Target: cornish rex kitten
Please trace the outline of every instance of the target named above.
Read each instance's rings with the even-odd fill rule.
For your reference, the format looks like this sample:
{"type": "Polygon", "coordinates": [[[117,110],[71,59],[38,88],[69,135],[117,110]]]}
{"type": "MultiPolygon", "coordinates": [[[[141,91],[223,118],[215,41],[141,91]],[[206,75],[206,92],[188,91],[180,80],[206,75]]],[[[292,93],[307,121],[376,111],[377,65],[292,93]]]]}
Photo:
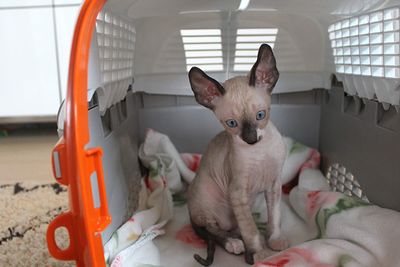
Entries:
{"type": "Polygon", "coordinates": [[[266,248],[265,239],[260,234],[252,217],[251,207],[257,194],[264,191],[268,209],[267,238],[267,245],[273,250],[281,250],[288,247],[288,241],[280,235],[280,209],[281,187],[280,174],[285,158],[286,149],[281,135],[275,127],[269,120],[271,93],[279,77],[275,59],[271,47],[264,43],[259,49],[258,57],[248,76],[239,76],[230,79],[221,84],[207,75],[197,67],[193,67],[189,73],[190,84],[198,103],[212,110],[225,129],[211,141],[203,158],[198,173],[189,188],[189,199],[188,206],[192,225],[197,234],[207,242],[207,260],[196,254],[195,259],[203,265],[208,266],[213,262],[216,242],[230,253],[239,254],[245,252],[245,259],[247,263],[252,264],[256,253],[271,252],[266,248]]]}

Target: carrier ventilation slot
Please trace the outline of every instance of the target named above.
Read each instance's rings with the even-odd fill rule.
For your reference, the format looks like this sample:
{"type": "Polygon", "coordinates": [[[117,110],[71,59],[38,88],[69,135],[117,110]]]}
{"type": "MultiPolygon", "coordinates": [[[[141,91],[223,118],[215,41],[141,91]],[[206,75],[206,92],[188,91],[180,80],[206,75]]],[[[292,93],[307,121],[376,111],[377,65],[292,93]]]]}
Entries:
{"type": "MultiPolygon", "coordinates": [[[[222,46],[221,29],[183,29],[180,31],[185,53],[187,72],[194,66],[198,66],[204,70],[209,71],[222,71],[224,70],[222,46]]],[[[263,43],[268,43],[273,49],[278,31],[278,28],[241,28],[236,30],[236,40],[234,64],[233,71],[249,71],[256,60],[259,47],[263,43]]]]}
{"type": "Polygon", "coordinates": [[[121,124],[122,124],[127,120],[128,116],[127,105],[126,98],[115,104],[106,110],[104,114],[100,116],[101,118],[103,131],[105,138],[109,135],[115,130],[119,128],[121,124]]]}
{"type": "Polygon", "coordinates": [[[201,68],[206,71],[223,71],[222,43],[221,34],[221,29],[181,29],[181,36],[185,52],[187,72],[194,66],[197,66],[201,68]]]}
{"type": "Polygon", "coordinates": [[[329,32],[336,68],[336,72],[341,73],[368,76],[392,78],[400,78],[399,27],[399,8],[390,8],[392,9],[383,10],[337,22],[329,27],[329,32]]]}
{"type": "Polygon", "coordinates": [[[97,16],[96,29],[99,52],[100,66],[103,82],[107,83],[108,82],[119,81],[133,77],[133,62],[134,56],[135,34],[136,34],[135,29],[131,23],[117,16],[114,16],[107,12],[102,12],[97,16]]]}
{"type": "Polygon", "coordinates": [[[275,43],[278,30],[277,28],[252,28],[254,29],[246,28],[240,28],[242,29],[237,29],[236,38],[235,56],[234,63],[234,71],[249,71],[252,67],[254,63],[257,59],[257,55],[260,44],[265,43],[269,44],[273,49],[275,43]]]}
{"type": "Polygon", "coordinates": [[[135,29],[133,23],[126,19],[114,15],[107,11],[103,11],[98,15],[96,23],[96,33],[98,56],[100,75],[100,84],[96,85],[100,114],[104,115],[107,109],[125,98],[128,90],[131,86],[133,82],[134,55],[135,43],[135,29]]]}
{"type": "Polygon", "coordinates": [[[336,71],[340,80],[344,82],[344,86],[347,93],[370,99],[376,99],[381,102],[385,102],[394,105],[400,105],[400,93],[395,89],[399,86],[400,70],[400,11],[399,7],[386,9],[377,11],[367,14],[349,18],[332,24],[328,29],[336,71]]]}
{"type": "Polygon", "coordinates": [[[343,193],[348,196],[354,196],[359,198],[365,201],[370,202],[361,188],[361,186],[353,174],[346,170],[345,166],[335,163],[329,167],[326,175],[328,183],[334,192],[339,192],[343,193]]]}

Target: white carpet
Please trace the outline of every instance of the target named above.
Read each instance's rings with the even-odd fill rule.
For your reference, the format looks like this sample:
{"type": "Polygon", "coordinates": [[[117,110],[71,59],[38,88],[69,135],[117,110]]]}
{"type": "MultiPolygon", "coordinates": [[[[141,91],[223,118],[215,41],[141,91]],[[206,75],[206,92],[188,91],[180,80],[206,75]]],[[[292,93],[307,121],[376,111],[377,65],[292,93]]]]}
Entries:
{"type": "MultiPolygon", "coordinates": [[[[57,184],[37,184],[30,182],[4,185],[0,185],[0,266],[74,266],[74,262],[63,262],[53,259],[49,254],[45,237],[48,224],[54,217],[67,209],[67,190],[57,184]]],[[[68,243],[68,238],[66,232],[62,231],[57,232],[57,242],[62,247],[66,247],[68,243]]]]}

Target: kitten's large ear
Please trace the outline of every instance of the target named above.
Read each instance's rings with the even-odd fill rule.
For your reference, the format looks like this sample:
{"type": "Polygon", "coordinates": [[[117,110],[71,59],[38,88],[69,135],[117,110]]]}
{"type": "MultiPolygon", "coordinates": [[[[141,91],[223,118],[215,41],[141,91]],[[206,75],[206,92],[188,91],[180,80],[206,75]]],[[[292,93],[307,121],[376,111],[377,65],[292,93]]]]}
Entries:
{"type": "Polygon", "coordinates": [[[214,103],[215,100],[225,94],[225,89],[217,81],[212,78],[208,76],[200,69],[196,67],[192,67],[188,74],[191,87],[194,94],[197,102],[202,105],[210,109],[214,109],[215,106],[214,103]]]}
{"type": "Polygon", "coordinates": [[[271,93],[279,77],[279,73],[276,67],[276,61],[271,47],[267,44],[262,44],[259,49],[256,63],[253,66],[250,72],[249,79],[249,85],[264,89],[271,93]]]}

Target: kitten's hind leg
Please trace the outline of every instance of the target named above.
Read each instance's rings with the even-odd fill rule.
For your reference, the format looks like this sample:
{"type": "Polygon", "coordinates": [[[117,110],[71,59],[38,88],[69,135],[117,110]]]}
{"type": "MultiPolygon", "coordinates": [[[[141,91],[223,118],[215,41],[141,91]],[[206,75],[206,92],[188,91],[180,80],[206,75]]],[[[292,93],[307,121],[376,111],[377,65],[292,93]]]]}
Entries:
{"type": "Polygon", "coordinates": [[[209,226],[205,227],[199,226],[192,222],[192,226],[197,235],[199,235],[202,239],[206,241],[207,245],[207,258],[205,259],[201,258],[198,254],[195,254],[194,257],[199,263],[205,266],[208,266],[212,264],[214,258],[215,248],[215,242],[222,247],[228,252],[232,254],[242,254],[245,250],[244,244],[240,237],[237,233],[233,232],[224,231],[216,227],[216,225],[212,227],[209,226]]]}
{"type": "Polygon", "coordinates": [[[245,247],[243,242],[238,231],[225,231],[220,229],[217,225],[212,225],[214,226],[207,226],[206,228],[208,232],[214,236],[217,244],[218,244],[228,252],[232,254],[236,254],[237,255],[241,254],[245,251],[245,247]]]}

